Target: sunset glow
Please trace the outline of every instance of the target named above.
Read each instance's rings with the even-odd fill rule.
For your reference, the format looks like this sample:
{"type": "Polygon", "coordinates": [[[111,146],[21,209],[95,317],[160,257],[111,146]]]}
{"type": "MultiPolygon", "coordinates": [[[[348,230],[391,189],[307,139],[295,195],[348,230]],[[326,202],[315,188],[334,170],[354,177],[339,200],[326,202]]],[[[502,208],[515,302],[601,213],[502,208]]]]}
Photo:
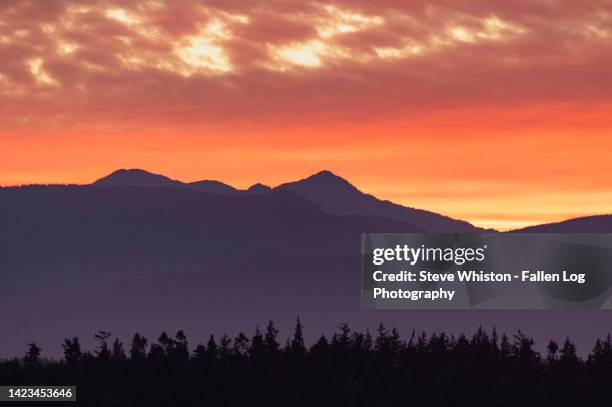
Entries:
{"type": "Polygon", "coordinates": [[[88,183],[118,168],[141,168],[185,181],[216,179],[243,189],[257,182],[275,185],[328,169],[377,197],[467,220],[479,226],[505,229],[612,211],[612,1],[496,1],[382,2],[332,0],[328,2],[277,0],[263,2],[189,1],[57,1],[32,2],[8,0],[0,10],[0,185],[39,183],[88,183]]]}

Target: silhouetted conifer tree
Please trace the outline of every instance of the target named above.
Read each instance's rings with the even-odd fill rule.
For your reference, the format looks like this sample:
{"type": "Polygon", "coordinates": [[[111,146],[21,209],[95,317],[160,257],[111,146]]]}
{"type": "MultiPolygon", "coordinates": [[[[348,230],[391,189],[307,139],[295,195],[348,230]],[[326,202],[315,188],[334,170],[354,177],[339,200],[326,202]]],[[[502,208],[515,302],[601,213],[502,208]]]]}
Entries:
{"type": "Polygon", "coordinates": [[[298,316],[296,323],[293,337],[290,344],[290,351],[294,358],[300,358],[300,359],[304,357],[306,352],[303,335],[303,326],[298,316]]]}
{"type": "Polygon", "coordinates": [[[158,343],[153,343],[150,347],[147,357],[152,363],[156,365],[160,365],[165,361],[166,355],[164,351],[164,348],[158,343]]]}
{"type": "Polygon", "coordinates": [[[197,366],[202,367],[206,364],[207,353],[207,349],[205,345],[201,344],[200,344],[195,347],[195,348],[193,352],[192,360],[195,362],[197,366]]]}
{"type": "Polygon", "coordinates": [[[215,340],[214,335],[210,335],[209,339],[206,346],[206,361],[210,364],[214,364],[216,361],[218,357],[218,346],[215,340]]]}
{"type": "Polygon", "coordinates": [[[320,359],[327,358],[329,354],[329,343],[327,339],[324,335],[321,335],[317,341],[310,347],[309,353],[316,359],[320,359]]]}
{"type": "Polygon", "coordinates": [[[226,365],[229,362],[231,354],[231,347],[232,341],[228,336],[227,334],[224,334],[221,339],[220,341],[219,348],[219,358],[222,363],[226,365]]]}
{"type": "Polygon", "coordinates": [[[263,356],[265,352],[265,348],[263,336],[260,330],[257,326],[255,333],[251,339],[251,344],[249,354],[254,362],[257,363],[261,361],[263,356]]]}
{"type": "Polygon", "coordinates": [[[67,364],[72,366],[77,364],[81,359],[82,355],[81,347],[78,338],[76,336],[71,339],[66,338],[62,346],[64,353],[64,358],[67,364]]]}
{"type": "Polygon", "coordinates": [[[98,333],[94,335],[95,338],[98,343],[98,349],[96,352],[97,358],[102,361],[109,361],[111,354],[108,344],[108,340],[112,334],[105,331],[98,331],[98,333]]]}
{"type": "Polygon", "coordinates": [[[377,336],[375,340],[375,350],[379,353],[386,353],[387,347],[387,330],[384,325],[380,323],[377,329],[377,336]]]}
{"type": "Polygon", "coordinates": [[[511,357],[512,351],[512,347],[510,344],[509,339],[506,334],[503,334],[501,340],[499,348],[500,359],[505,360],[506,360],[511,357]]]}
{"type": "Polygon", "coordinates": [[[162,349],[164,354],[167,356],[173,353],[175,346],[175,341],[171,338],[168,335],[164,330],[164,333],[163,331],[158,339],[158,342],[162,349]]]}
{"type": "Polygon", "coordinates": [[[173,345],[170,351],[171,353],[171,357],[175,363],[184,364],[188,362],[189,358],[188,342],[185,333],[180,329],[175,336],[175,340],[173,341],[173,345]]]}
{"type": "Polygon", "coordinates": [[[547,363],[548,361],[549,365],[553,365],[557,363],[558,357],[559,346],[558,345],[554,340],[550,340],[547,346],[547,363]]]}
{"type": "Polygon", "coordinates": [[[560,351],[559,352],[559,364],[560,368],[567,372],[573,372],[577,375],[579,373],[580,363],[579,359],[577,355],[575,345],[571,342],[569,338],[566,338],[560,351]]]}
{"type": "Polygon", "coordinates": [[[28,349],[26,353],[24,358],[24,362],[28,364],[36,364],[40,363],[40,356],[42,349],[34,343],[30,343],[29,345],[28,343],[28,349]]]}
{"type": "Polygon", "coordinates": [[[114,362],[119,363],[123,362],[127,359],[124,348],[123,343],[117,338],[116,338],[113,343],[111,353],[111,358],[114,362]]]}
{"type": "Polygon", "coordinates": [[[278,331],[275,327],[273,322],[269,320],[268,326],[267,324],[264,340],[264,345],[266,352],[270,354],[274,354],[278,353],[280,345],[277,340],[278,331]]]}
{"type": "Polygon", "coordinates": [[[234,353],[239,356],[245,356],[248,354],[250,343],[250,341],[248,337],[242,333],[239,333],[237,337],[234,340],[234,353]]]}
{"type": "Polygon", "coordinates": [[[146,355],[147,347],[147,339],[142,336],[137,332],[132,339],[132,343],[130,349],[130,357],[132,361],[139,362],[145,359],[146,355]]]}

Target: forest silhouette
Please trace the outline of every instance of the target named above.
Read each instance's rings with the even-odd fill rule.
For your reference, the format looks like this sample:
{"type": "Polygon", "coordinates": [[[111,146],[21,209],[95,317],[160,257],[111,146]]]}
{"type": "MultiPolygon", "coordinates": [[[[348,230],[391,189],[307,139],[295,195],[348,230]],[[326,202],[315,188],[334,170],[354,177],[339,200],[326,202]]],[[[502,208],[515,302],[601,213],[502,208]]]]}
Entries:
{"type": "Polygon", "coordinates": [[[403,338],[396,328],[387,329],[381,324],[374,333],[352,331],[348,325],[342,323],[330,339],[323,335],[310,346],[305,345],[302,322],[298,319],[292,336],[281,345],[278,331],[272,321],[249,337],[242,333],[233,338],[212,336],[205,342],[190,349],[188,339],[182,330],[171,336],[164,332],[154,343],[136,332],[129,344],[124,344],[108,332],[100,331],[95,336],[97,344],[93,351],[83,350],[78,337],[68,338],[63,342],[64,357],[59,360],[41,358],[41,347],[32,342],[22,358],[0,359],[0,385],[76,385],[78,404],[96,406],[194,406],[198,405],[259,406],[365,405],[372,406],[415,405],[441,406],[464,405],[508,406],[543,405],[609,405],[612,380],[612,338],[598,339],[587,358],[577,356],[576,347],[568,337],[561,345],[551,340],[542,354],[536,351],[533,340],[520,331],[510,336],[480,328],[471,336],[412,332],[403,338]]]}

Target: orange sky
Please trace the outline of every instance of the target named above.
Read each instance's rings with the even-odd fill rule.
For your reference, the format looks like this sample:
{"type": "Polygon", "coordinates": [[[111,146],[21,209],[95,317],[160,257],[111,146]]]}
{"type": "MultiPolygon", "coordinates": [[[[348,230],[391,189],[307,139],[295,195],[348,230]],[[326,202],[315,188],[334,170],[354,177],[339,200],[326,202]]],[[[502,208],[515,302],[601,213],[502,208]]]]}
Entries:
{"type": "Polygon", "coordinates": [[[147,1],[33,2],[4,0],[0,18],[0,185],[47,182],[90,182],[117,168],[142,168],[181,180],[218,179],[241,188],[260,181],[272,185],[309,175],[326,167],[367,192],[410,206],[429,209],[485,226],[503,229],[612,211],[612,1],[503,1],[488,0],[419,2],[347,0],[315,1],[147,1]]]}

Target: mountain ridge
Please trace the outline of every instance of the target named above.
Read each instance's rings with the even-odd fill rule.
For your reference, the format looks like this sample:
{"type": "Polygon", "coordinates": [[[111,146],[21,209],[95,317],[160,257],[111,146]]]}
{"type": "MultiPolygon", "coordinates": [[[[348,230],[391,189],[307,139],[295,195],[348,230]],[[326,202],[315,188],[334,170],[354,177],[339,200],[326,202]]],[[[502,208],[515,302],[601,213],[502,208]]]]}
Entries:
{"type": "Polygon", "coordinates": [[[160,174],[156,174],[145,170],[133,168],[134,169],[119,169],[114,171],[108,175],[101,178],[93,182],[91,185],[100,186],[179,186],[183,183],[160,174]]]}
{"type": "Polygon", "coordinates": [[[485,230],[474,226],[468,222],[425,210],[408,207],[385,200],[381,200],[370,194],[364,193],[347,180],[326,169],[320,171],[305,178],[296,181],[284,183],[272,188],[266,185],[259,183],[252,185],[248,190],[240,190],[222,182],[209,180],[186,183],[139,169],[118,170],[96,181],[91,185],[98,186],[134,186],[138,179],[144,180],[142,186],[161,186],[197,189],[204,192],[239,195],[268,193],[272,191],[290,191],[315,204],[328,213],[339,215],[374,215],[397,221],[413,224],[429,232],[474,232],[485,230]]]}
{"type": "Polygon", "coordinates": [[[429,211],[405,206],[386,200],[381,200],[374,196],[363,192],[348,181],[328,170],[324,170],[303,179],[279,185],[274,189],[285,190],[291,190],[320,206],[326,212],[336,214],[374,214],[398,221],[407,222],[421,227],[430,232],[476,232],[485,230],[476,227],[467,222],[429,211]]]}
{"type": "MultiPolygon", "coordinates": [[[[320,171],[301,179],[280,184],[273,188],[258,182],[247,189],[239,189],[220,181],[204,179],[200,181],[184,182],[134,167],[133,169],[118,169],[90,184],[99,187],[114,187],[135,186],[149,187],[156,186],[191,189],[206,193],[233,195],[261,194],[279,190],[291,191],[321,207],[325,211],[332,214],[370,214],[413,224],[422,227],[429,232],[495,232],[495,230],[479,228],[465,221],[422,209],[413,208],[375,197],[374,195],[363,192],[347,180],[326,169],[320,171]]],[[[528,226],[507,231],[511,233],[554,232],[605,232],[612,231],[612,214],[602,214],[566,219],[561,221],[528,226]]]]}
{"type": "Polygon", "coordinates": [[[600,215],[593,215],[567,219],[558,222],[554,222],[530,226],[510,231],[512,233],[532,233],[536,232],[541,233],[608,233],[612,231],[612,214],[604,214],[600,215]]]}

